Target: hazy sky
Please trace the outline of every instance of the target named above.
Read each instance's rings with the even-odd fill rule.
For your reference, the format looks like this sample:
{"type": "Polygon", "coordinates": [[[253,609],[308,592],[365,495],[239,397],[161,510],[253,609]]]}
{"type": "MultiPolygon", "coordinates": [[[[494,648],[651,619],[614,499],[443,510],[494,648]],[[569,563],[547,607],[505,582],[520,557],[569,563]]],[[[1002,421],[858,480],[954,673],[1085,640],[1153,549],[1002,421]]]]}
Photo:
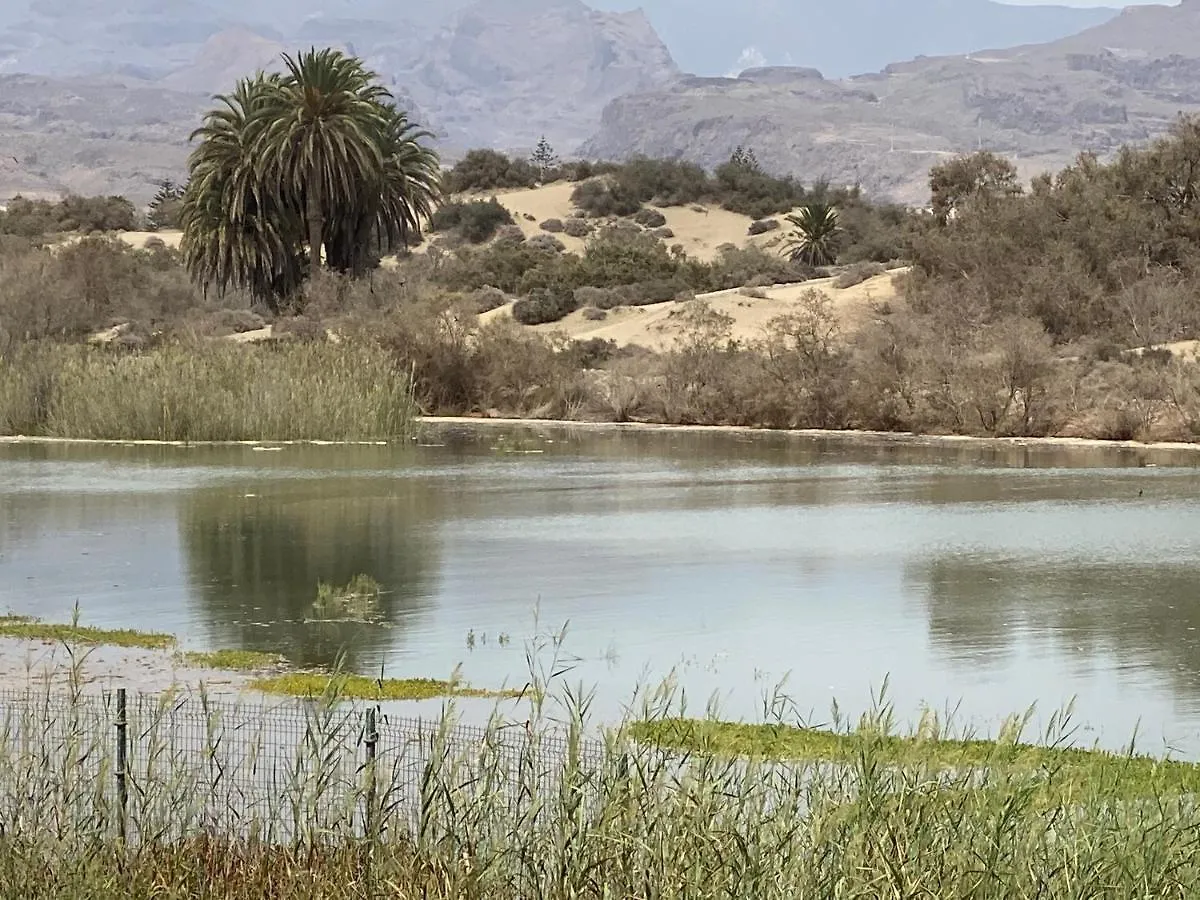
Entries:
{"type": "Polygon", "coordinates": [[[1120,0],[1002,0],[1000,1],[1014,5],[1057,5],[1081,7],[1091,7],[1106,6],[1118,8],[1133,5],[1145,5],[1151,3],[1157,3],[1161,5],[1177,5],[1177,0],[1125,0],[1125,3],[1120,0]]]}

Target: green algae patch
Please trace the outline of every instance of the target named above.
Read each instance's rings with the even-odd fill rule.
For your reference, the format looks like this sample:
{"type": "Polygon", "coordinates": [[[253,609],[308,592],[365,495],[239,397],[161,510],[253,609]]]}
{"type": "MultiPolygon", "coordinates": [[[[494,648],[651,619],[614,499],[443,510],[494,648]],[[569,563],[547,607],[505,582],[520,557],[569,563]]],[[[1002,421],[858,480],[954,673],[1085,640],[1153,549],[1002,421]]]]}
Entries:
{"type": "Polygon", "coordinates": [[[72,624],[55,624],[19,616],[0,616],[0,637],[31,640],[150,649],[167,649],[175,645],[176,639],[172,635],[126,629],[104,629],[72,624]]]}
{"type": "Polygon", "coordinates": [[[866,758],[895,770],[955,773],[986,773],[989,781],[1033,776],[1059,795],[1081,796],[1101,794],[1123,798],[1200,795],[1200,765],[1190,762],[1094,749],[1031,744],[1009,739],[988,740],[896,735],[868,728],[843,732],[779,724],[754,724],[693,719],[667,718],[631,723],[629,732],[634,739],[665,749],[723,757],[738,757],[769,762],[829,763],[855,766],[866,758]]]}
{"type": "Polygon", "coordinates": [[[200,668],[235,671],[257,671],[274,668],[284,665],[286,661],[282,656],[258,651],[223,649],[222,650],[199,652],[184,652],[181,658],[187,665],[200,668]]]}
{"type": "Polygon", "coordinates": [[[457,682],[421,678],[403,679],[378,679],[355,675],[333,675],[317,673],[290,673],[255,679],[249,684],[249,688],[267,693],[304,697],[332,697],[338,699],[389,700],[426,700],[444,697],[499,698],[520,696],[520,691],[498,691],[479,689],[457,682]]]}

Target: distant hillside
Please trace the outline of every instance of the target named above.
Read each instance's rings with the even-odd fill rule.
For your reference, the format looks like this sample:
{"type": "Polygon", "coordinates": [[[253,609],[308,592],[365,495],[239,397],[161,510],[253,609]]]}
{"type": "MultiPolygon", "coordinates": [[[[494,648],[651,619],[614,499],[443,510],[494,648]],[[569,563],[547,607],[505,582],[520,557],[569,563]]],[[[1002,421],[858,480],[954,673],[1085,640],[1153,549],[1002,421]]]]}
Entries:
{"type": "Polygon", "coordinates": [[[871,191],[918,203],[926,196],[925,173],[937,159],[981,146],[1016,157],[1025,174],[1062,166],[1082,149],[1105,153],[1124,143],[1142,141],[1163,131],[1180,111],[1200,112],[1200,47],[1191,38],[1200,33],[1200,2],[1189,0],[1180,6],[1130,8],[1113,20],[1075,36],[1047,44],[893,64],[879,74],[829,81],[806,69],[756,69],[731,79],[684,79],[667,88],[620,98],[605,109],[600,129],[584,147],[589,156],[610,157],[639,153],[660,156],[680,155],[708,165],[722,161],[737,144],[750,144],[767,167],[808,177],[827,176],[838,182],[860,181],[871,191]]]}
{"type": "Polygon", "coordinates": [[[624,8],[637,2],[685,71],[708,75],[725,75],[752,66],[794,65],[817,68],[831,78],[874,72],[897,60],[968,52],[988,47],[1003,47],[1057,40],[1113,18],[1117,9],[1017,5],[981,0],[846,0],[831,3],[824,0],[742,0],[734,6],[724,0],[601,0],[597,5],[624,8]]]}

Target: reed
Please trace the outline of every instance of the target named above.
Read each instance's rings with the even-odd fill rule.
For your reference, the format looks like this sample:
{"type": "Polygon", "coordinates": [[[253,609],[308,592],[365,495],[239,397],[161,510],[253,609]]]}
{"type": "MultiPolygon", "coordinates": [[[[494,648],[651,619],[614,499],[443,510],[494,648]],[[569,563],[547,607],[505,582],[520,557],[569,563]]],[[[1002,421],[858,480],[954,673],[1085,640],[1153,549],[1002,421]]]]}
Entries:
{"type": "MultiPolygon", "coordinates": [[[[204,696],[136,700],[130,705],[128,806],[123,817],[113,785],[119,758],[114,748],[114,708],[71,678],[65,694],[44,684],[0,700],[0,891],[5,897],[406,898],[658,900],[794,900],[798,898],[1158,898],[1194,896],[1200,888],[1200,807],[1182,786],[1159,782],[1133,801],[1103,769],[1077,781],[1070,792],[1048,795],[1018,767],[949,767],[937,754],[895,753],[877,738],[890,712],[847,735],[838,759],[774,761],[751,756],[665,749],[632,737],[628,727],[599,732],[589,725],[589,696],[543,681],[516,722],[497,713],[485,728],[468,729],[448,704],[440,721],[417,728],[327,694],[322,700],[261,709],[220,706],[204,696]]],[[[1054,779],[1059,763],[1050,757],[1043,774],[1054,779]]],[[[662,706],[642,704],[641,721],[662,706]]],[[[1042,743],[1055,747],[1062,735],[1046,734],[1042,743]]]]}
{"type": "Polygon", "coordinates": [[[284,343],[268,346],[248,346],[216,342],[178,343],[142,351],[45,344],[24,346],[0,363],[0,434],[118,440],[221,441],[254,440],[367,440],[392,438],[408,434],[414,412],[409,379],[386,351],[366,341],[339,343],[284,343]]]}

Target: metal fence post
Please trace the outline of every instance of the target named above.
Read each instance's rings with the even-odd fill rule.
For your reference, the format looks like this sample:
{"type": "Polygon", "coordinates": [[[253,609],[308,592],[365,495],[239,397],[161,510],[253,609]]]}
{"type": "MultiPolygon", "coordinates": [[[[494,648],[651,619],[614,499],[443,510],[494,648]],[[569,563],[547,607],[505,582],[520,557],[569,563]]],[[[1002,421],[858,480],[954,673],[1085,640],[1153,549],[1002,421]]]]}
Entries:
{"type": "Polygon", "coordinates": [[[118,803],[118,821],[120,838],[123,842],[127,837],[127,803],[128,799],[127,776],[127,696],[125,688],[117,688],[117,707],[116,730],[117,745],[116,776],[118,803]]]}
{"type": "Polygon", "coordinates": [[[377,824],[376,813],[376,790],[377,786],[376,767],[376,762],[378,738],[376,707],[367,709],[366,716],[365,749],[366,754],[365,769],[368,780],[366,800],[367,804],[365,817],[366,837],[373,841],[375,837],[375,828],[377,824]]]}

